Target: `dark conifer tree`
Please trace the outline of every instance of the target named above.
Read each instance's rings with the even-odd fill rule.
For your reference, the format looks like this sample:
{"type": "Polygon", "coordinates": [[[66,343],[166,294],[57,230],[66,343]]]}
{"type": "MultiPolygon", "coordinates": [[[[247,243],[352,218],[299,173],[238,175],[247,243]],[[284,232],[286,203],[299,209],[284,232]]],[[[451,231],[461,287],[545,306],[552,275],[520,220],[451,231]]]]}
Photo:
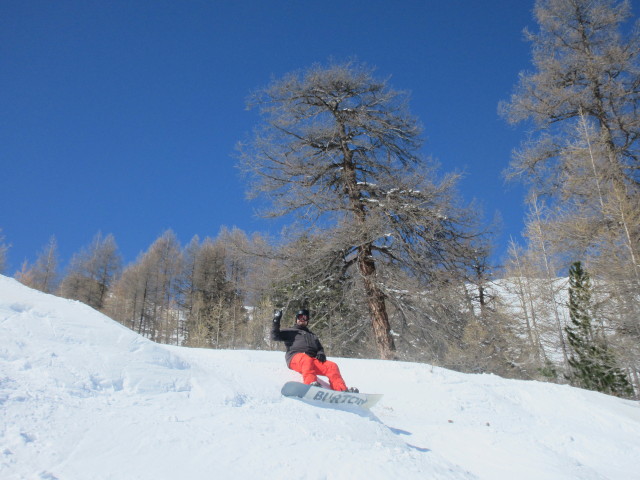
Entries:
{"type": "Polygon", "coordinates": [[[589,275],[582,267],[581,262],[576,262],[571,265],[569,276],[569,311],[572,325],[565,327],[572,352],[568,362],[572,370],[569,376],[571,383],[579,387],[619,396],[631,396],[633,391],[624,372],[617,366],[614,358],[607,347],[604,337],[604,332],[596,333],[593,328],[591,314],[591,283],[589,275]]]}

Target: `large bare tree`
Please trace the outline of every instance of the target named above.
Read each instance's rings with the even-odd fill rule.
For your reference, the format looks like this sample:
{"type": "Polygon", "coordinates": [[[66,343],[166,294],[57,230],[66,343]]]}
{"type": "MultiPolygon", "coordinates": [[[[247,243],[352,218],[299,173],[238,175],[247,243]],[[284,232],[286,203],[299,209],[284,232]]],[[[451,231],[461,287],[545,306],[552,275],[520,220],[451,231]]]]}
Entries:
{"type": "Polygon", "coordinates": [[[374,78],[372,69],[355,62],[316,65],[276,80],[250,97],[249,106],[259,108],[263,121],[250,140],[240,146],[240,165],[254,180],[249,189],[250,197],[263,197],[269,201],[262,215],[275,217],[287,215],[299,221],[296,235],[321,233],[331,247],[322,249],[325,261],[335,261],[326,256],[327,249],[332,251],[346,269],[353,269],[369,312],[372,327],[381,358],[393,358],[395,349],[386,302],[389,289],[385,284],[384,265],[395,265],[416,276],[427,280],[435,268],[447,263],[450,268],[456,263],[455,257],[466,247],[466,241],[458,230],[457,219],[452,213],[452,193],[455,177],[451,176],[439,181],[435,179],[435,165],[427,165],[420,156],[421,129],[417,121],[408,111],[406,94],[391,89],[386,82],[374,78]]]}
{"type": "Polygon", "coordinates": [[[634,282],[640,285],[640,226],[637,213],[640,207],[640,30],[636,27],[626,36],[622,28],[631,15],[630,3],[611,0],[537,0],[535,7],[535,15],[540,31],[524,33],[532,45],[534,72],[522,72],[515,91],[510,100],[501,104],[501,111],[512,122],[534,121],[538,131],[515,156],[510,173],[531,182],[534,195],[549,195],[559,207],[556,217],[560,220],[572,219],[560,229],[567,232],[580,222],[580,230],[570,239],[577,249],[588,250],[603,244],[603,237],[609,237],[608,245],[624,245],[624,255],[634,282]]]}

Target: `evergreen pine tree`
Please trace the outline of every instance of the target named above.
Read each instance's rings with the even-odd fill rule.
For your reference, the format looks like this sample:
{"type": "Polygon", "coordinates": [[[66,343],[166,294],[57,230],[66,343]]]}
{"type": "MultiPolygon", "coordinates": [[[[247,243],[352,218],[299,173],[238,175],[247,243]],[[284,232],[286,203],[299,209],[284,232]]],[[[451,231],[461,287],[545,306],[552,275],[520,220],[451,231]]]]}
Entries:
{"type": "Polygon", "coordinates": [[[591,283],[589,275],[582,267],[581,262],[574,262],[571,267],[569,273],[569,312],[572,325],[565,327],[572,352],[568,361],[571,368],[569,379],[573,385],[588,389],[619,396],[630,396],[634,393],[625,374],[616,364],[614,357],[609,351],[602,335],[596,335],[592,326],[591,311],[591,283]]]}

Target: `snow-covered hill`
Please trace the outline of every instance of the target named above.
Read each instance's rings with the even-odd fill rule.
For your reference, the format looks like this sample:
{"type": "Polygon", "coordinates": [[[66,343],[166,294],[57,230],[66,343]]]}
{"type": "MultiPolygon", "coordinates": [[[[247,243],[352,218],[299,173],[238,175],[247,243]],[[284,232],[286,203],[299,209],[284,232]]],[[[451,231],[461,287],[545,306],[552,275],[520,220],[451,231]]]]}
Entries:
{"type": "Polygon", "coordinates": [[[419,364],[367,360],[337,359],[347,383],[364,391],[384,393],[382,401],[367,414],[317,407],[279,395],[281,384],[298,376],[285,368],[282,352],[202,350],[155,345],[85,305],[30,290],[10,278],[0,277],[0,479],[118,479],[350,479],[623,479],[640,478],[640,405],[632,402],[566,386],[509,380],[490,375],[467,375],[419,364]]]}

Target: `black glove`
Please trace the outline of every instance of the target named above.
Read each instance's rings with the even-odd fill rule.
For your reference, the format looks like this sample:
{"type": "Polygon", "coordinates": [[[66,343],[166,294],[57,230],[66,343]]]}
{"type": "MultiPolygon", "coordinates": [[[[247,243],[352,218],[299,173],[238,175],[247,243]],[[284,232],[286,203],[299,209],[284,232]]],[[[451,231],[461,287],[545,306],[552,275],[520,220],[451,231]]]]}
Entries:
{"type": "Polygon", "coordinates": [[[323,353],[318,353],[316,357],[318,360],[319,361],[322,363],[326,362],[327,359],[325,354],[323,353]]]}
{"type": "Polygon", "coordinates": [[[274,313],[273,319],[273,323],[280,323],[282,316],[282,310],[275,310],[274,313]]]}

